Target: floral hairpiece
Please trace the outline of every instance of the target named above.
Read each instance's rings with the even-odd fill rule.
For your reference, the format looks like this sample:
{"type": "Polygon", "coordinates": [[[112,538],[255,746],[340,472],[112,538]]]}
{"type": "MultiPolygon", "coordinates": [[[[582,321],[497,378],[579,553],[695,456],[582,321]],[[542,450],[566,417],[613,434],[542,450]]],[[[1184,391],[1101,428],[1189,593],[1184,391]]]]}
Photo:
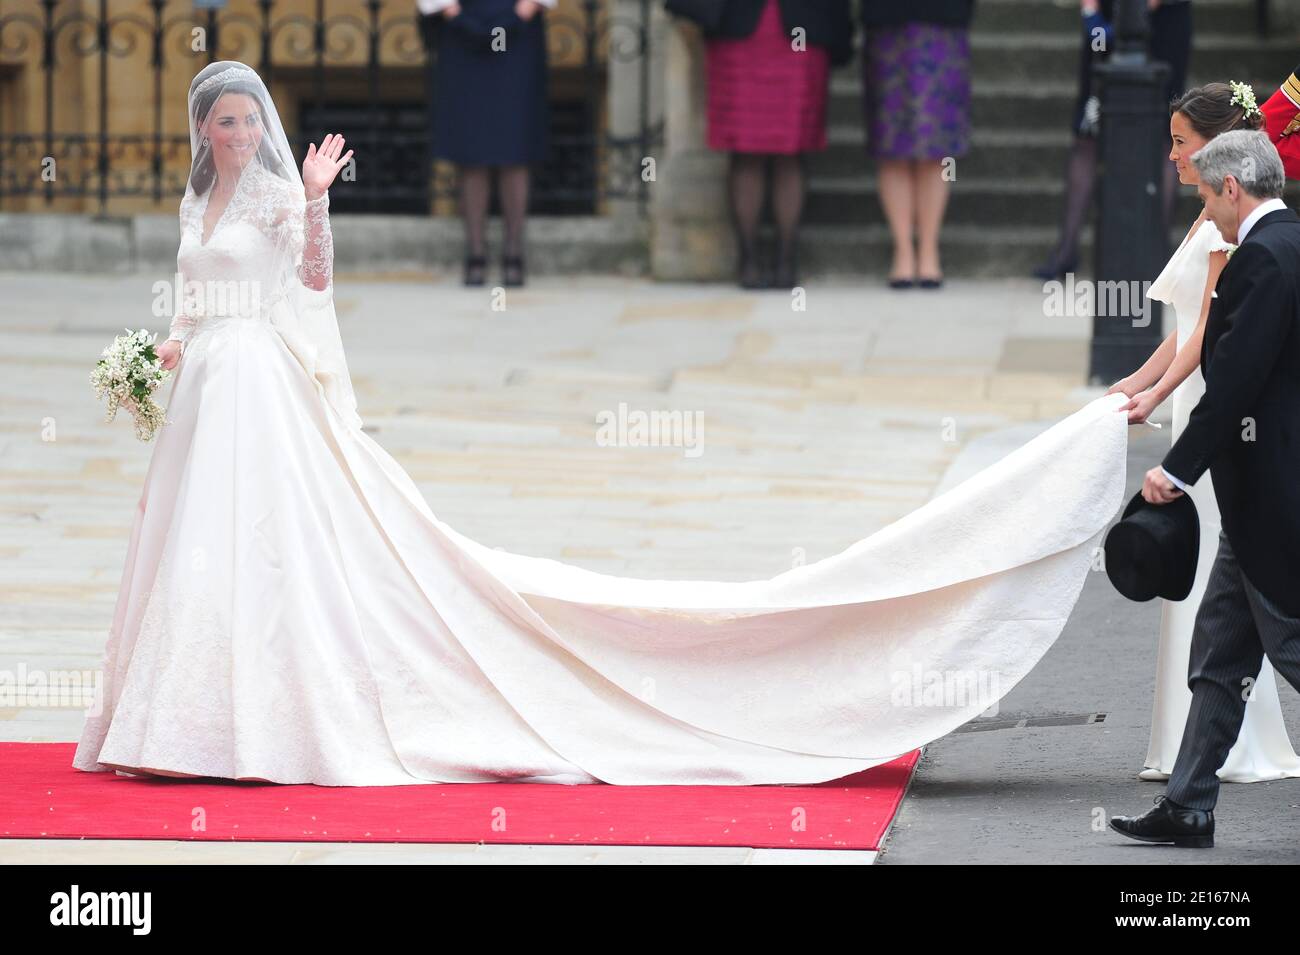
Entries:
{"type": "Polygon", "coordinates": [[[1262,115],[1257,105],[1253,89],[1250,84],[1231,80],[1229,84],[1232,91],[1231,104],[1241,106],[1247,117],[1253,114],[1262,115]]]}
{"type": "Polygon", "coordinates": [[[216,84],[228,82],[247,77],[256,78],[257,74],[253,71],[244,67],[232,67],[215,74],[205,80],[194,90],[192,95],[196,96],[200,94],[206,89],[216,84]]]}

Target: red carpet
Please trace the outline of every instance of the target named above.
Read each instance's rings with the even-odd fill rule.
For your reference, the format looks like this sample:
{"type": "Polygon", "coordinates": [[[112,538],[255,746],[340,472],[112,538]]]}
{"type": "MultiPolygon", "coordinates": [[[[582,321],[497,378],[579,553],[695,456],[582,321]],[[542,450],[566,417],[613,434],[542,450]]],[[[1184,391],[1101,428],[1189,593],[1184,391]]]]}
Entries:
{"type": "Polygon", "coordinates": [[[71,768],[74,743],[0,743],[0,836],[7,838],[58,838],[354,842],[471,843],[696,846],[875,850],[895,813],[920,751],[841,780],[806,786],[642,786],[513,784],[509,783],[425,785],[368,788],[132,778],[110,773],[87,773],[71,768]]]}

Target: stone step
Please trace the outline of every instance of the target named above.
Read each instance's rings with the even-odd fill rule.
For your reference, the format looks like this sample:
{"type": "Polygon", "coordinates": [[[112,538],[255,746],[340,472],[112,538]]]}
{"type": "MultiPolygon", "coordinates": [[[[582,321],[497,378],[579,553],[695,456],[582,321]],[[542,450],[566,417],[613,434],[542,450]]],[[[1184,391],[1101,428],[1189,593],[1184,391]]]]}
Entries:
{"type": "MultiPolygon", "coordinates": [[[[976,178],[1049,176],[1062,171],[1071,141],[1067,122],[1045,128],[987,129],[973,128],[970,153],[956,161],[956,176],[976,178]]],[[[810,155],[808,164],[811,175],[848,175],[859,173],[874,163],[866,154],[863,133],[860,127],[841,126],[829,129],[827,150],[810,155]]]]}
{"type": "MultiPolygon", "coordinates": [[[[1062,80],[1058,69],[1050,81],[1030,82],[1023,77],[1009,80],[974,78],[972,82],[971,117],[972,127],[977,130],[1010,130],[1027,128],[1037,130],[1063,129],[1068,132],[1073,119],[1078,84],[1072,78],[1062,80]]],[[[828,124],[831,129],[851,130],[860,142],[864,119],[861,81],[857,76],[839,72],[832,77],[828,105],[828,124]]],[[[1296,63],[1272,53],[1270,61],[1275,67],[1273,72],[1265,72],[1255,63],[1247,74],[1229,74],[1228,78],[1250,82],[1260,104],[1272,95],[1296,63]]],[[[1189,87],[1222,78],[1203,71],[1195,61],[1187,82],[1189,87]]]]}
{"type": "MultiPolygon", "coordinates": [[[[1075,30],[1080,20],[1078,0],[979,0],[971,30],[978,33],[989,32],[1075,30]]],[[[1256,35],[1255,0],[1192,0],[1193,29],[1197,35],[1256,35]]],[[[1281,3],[1275,0],[1271,5],[1271,23],[1277,28],[1294,21],[1294,15],[1281,3]]]]}
{"type": "MultiPolygon", "coordinates": [[[[982,80],[973,84],[971,113],[973,128],[990,129],[1007,127],[1036,128],[1068,127],[1072,118],[1078,85],[1072,81],[1051,81],[1028,86],[1022,82],[1005,82],[998,80],[982,80]]],[[[828,123],[831,127],[842,126],[860,130],[863,122],[862,90],[860,81],[856,76],[840,74],[833,77],[828,105],[828,123]]]]}
{"type": "MultiPolygon", "coordinates": [[[[152,214],[91,218],[72,213],[0,213],[0,271],[130,272],[146,270],[169,278],[174,271],[179,237],[176,216],[152,214]]],[[[333,216],[336,272],[414,276],[430,272],[459,274],[464,254],[464,229],[458,218],[446,217],[341,213],[333,216]]],[[[527,226],[528,271],[544,274],[591,273],[634,275],[647,273],[649,219],[621,222],[608,217],[531,216],[527,226]]],[[[490,252],[489,283],[499,282],[499,257],[502,246],[500,218],[491,217],[485,234],[490,252]]]]}
{"type": "MultiPolygon", "coordinates": [[[[954,224],[945,226],[940,240],[944,274],[953,277],[1026,277],[1047,258],[1057,240],[1056,228],[1007,225],[975,225],[954,224]]],[[[856,275],[887,276],[891,262],[892,244],[887,228],[882,225],[806,225],[800,232],[800,268],[806,278],[856,275]]],[[[1085,229],[1081,244],[1082,272],[1089,272],[1092,254],[1091,229],[1085,229]]]]}
{"type": "MultiPolygon", "coordinates": [[[[1065,32],[1015,32],[992,34],[973,34],[971,39],[973,84],[986,77],[1003,81],[1020,80],[1031,83],[1047,77],[1066,78],[1075,76],[1078,64],[1079,46],[1077,37],[1065,32]]],[[[1191,78],[1194,83],[1217,79],[1235,79],[1253,83],[1260,95],[1274,91],[1296,64],[1297,52],[1293,37],[1276,35],[1263,39],[1250,35],[1200,35],[1194,38],[1191,78]]]]}
{"type": "MultiPolygon", "coordinates": [[[[1064,185],[1060,178],[1034,178],[1030,179],[961,179],[953,184],[944,221],[951,224],[1015,223],[1027,226],[1051,227],[1060,221],[1063,207],[1064,185]]],[[[811,223],[881,223],[885,221],[880,202],[876,177],[864,174],[859,176],[809,177],[804,220],[811,223]]],[[[1200,200],[1189,189],[1179,196],[1176,221],[1193,221],[1200,212],[1200,200]]]]}
{"type": "MultiPolygon", "coordinates": [[[[1052,121],[1055,116],[1064,124],[1069,125],[1077,93],[1077,61],[1067,68],[1044,71],[1041,63],[1037,67],[1038,73],[1029,76],[1021,67],[1013,68],[1014,75],[988,78],[972,73],[972,119],[978,125],[997,125],[1009,123],[1028,125],[1052,121]]],[[[1215,71],[1194,53],[1187,81],[1188,88],[1214,81],[1234,80],[1251,83],[1260,104],[1274,93],[1300,60],[1300,51],[1274,49],[1260,50],[1255,59],[1235,51],[1230,56],[1238,57],[1233,68],[1215,71]]],[[[862,82],[860,77],[846,69],[831,75],[828,103],[828,122],[860,123],[862,115],[862,82]]],[[[1056,54],[1057,59],[1069,55],[1062,51],[1056,54]]]]}
{"type": "MultiPolygon", "coordinates": [[[[1044,82],[1075,84],[1079,62],[1079,38],[1067,29],[1052,31],[971,32],[971,74],[973,91],[986,82],[1032,89],[1044,82]]],[[[1189,86],[1214,80],[1232,79],[1252,83],[1261,101],[1278,88],[1300,59],[1294,39],[1295,30],[1276,31],[1266,38],[1258,38],[1252,31],[1238,34],[1212,34],[1200,31],[1195,37],[1189,72],[1189,86]]],[[[831,97],[860,98],[861,68],[857,60],[834,71],[831,87],[831,97]]]]}
{"type": "MultiPolygon", "coordinates": [[[[174,267],[175,218],[165,216],[138,216],[88,222],[81,216],[0,214],[0,271],[148,272],[168,277],[174,267]]],[[[457,283],[464,249],[458,221],[409,216],[380,216],[341,213],[335,219],[336,274],[345,277],[365,276],[425,280],[431,275],[457,283]]],[[[529,220],[527,246],[529,275],[615,274],[634,275],[646,273],[646,235],[637,227],[616,227],[607,219],[590,217],[534,217],[529,220]]],[[[1025,225],[1003,221],[995,224],[952,221],[944,227],[941,242],[945,274],[953,276],[1026,276],[1045,259],[1057,240],[1056,223],[1025,225]]],[[[887,228],[877,220],[865,223],[809,223],[800,230],[800,265],[806,278],[887,274],[893,249],[887,228]]],[[[489,290],[499,282],[495,253],[500,247],[500,222],[493,218],[488,224],[488,243],[494,254],[488,273],[489,290]]],[[[1087,274],[1091,267],[1090,228],[1084,228],[1080,273],[1087,274]]],[[[1170,236],[1170,251],[1183,236],[1170,236]]],[[[1189,225],[1196,214],[1183,216],[1189,225]]]]}
{"type": "MultiPolygon", "coordinates": [[[[954,224],[1009,223],[1048,228],[1059,223],[1063,210],[1065,185],[1062,177],[1038,177],[1020,178],[960,178],[953,183],[944,222],[954,224]]],[[[813,175],[809,177],[804,219],[809,223],[842,224],[873,224],[886,222],[880,202],[877,177],[865,171],[855,175],[813,175]]],[[[1191,222],[1200,214],[1201,202],[1192,188],[1179,186],[1174,222],[1191,222]]],[[[1288,182],[1283,198],[1292,207],[1300,207],[1300,182],[1288,182]]]]}

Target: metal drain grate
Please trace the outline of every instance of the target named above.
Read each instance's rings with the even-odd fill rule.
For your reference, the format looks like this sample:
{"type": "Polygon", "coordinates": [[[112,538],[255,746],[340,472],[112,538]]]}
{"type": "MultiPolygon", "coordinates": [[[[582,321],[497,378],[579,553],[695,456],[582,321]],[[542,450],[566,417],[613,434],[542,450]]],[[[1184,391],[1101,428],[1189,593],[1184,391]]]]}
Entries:
{"type": "Polygon", "coordinates": [[[962,725],[955,732],[959,733],[1021,728],[1028,727],[1081,725],[1104,722],[1106,713],[1091,713],[1071,715],[1034,717],[1010,720],[975,720],[962,725]]]}

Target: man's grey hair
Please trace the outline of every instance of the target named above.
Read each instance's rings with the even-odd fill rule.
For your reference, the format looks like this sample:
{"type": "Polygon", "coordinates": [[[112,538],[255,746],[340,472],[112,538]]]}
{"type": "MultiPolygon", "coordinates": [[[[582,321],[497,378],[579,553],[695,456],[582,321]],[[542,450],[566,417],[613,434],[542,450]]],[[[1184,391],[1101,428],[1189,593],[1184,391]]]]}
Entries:
{"type": "Polygon", "coordinates": [[[1233,176],[1245,192],[1257,199],[1281,198],[1285,182],[1284,168],[1276,148],[1265,133],[1251,130],[1234,130],[1220,134],[1191,156],[1191,160],[1202,182],[1217,195],[1222,193],[1225,177],[1229,175],[1233,176]]]}

